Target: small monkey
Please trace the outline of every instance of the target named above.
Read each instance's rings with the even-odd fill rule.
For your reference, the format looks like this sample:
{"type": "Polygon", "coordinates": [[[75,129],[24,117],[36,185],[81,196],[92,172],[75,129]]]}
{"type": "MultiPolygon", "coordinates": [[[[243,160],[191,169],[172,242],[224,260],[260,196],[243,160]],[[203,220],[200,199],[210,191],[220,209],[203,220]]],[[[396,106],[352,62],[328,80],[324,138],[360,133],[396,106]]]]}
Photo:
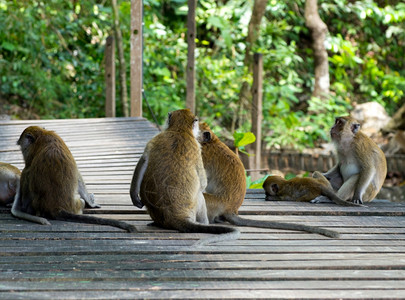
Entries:
{"type": "Polygon", "coordinates": [[[288,200],[304,202],[308,202],[322,195],[327,197],[337,204],[348,206],[359,206],[351,202],[345,201],[339,198],[334,191],[329,181],[319,172],[315,171],[312,178],[299,178],[297,177],[287,180],[280,176],[269,176],[263,184],[263,188],[266,194],[266,200],[270,200],[283,201],[288,200]]]}
{"type": "Polygon", "coordinates": [[[135,169],[130,189],[130,194],[134,205],[138,207],[145,205],[155,225],[164,228],[177,230],[181,232],[208,233],[221,234],[198,242],[202,244],[238,238],[240,232],[235,228],[223,226],[208,225],[207,208],[204,200],[203,191],[207,184],[206,176],[201,156],[201,149],[197,139],[199,132],[198,120],[187,108],[169,113],[167,121],[167,129],[150,140],[146,146],[145,150],[135,169]]]}
{"type": "Polygon", "coordinates": [[[11,204],[13,202],[17,187],[19,180],[20,182],[21,171],[16,167],[10,164],[0,162],[0,205],[6,206],[11,204]]]}
{"type": "Polygon", "coordinates": [[[291,223],[265,221],[261,221],[242,218],[238,215],[238,211],[244,199],[246,191],[246,184],[245,169],[239,157],[224,144],[211,130],[206,123],[200,123],[200,139],[202,150],[202,157],[207,176],[208,183],[204,195],[206,201],[209,223],[219,222],[224,220],[234,225],[243,226],[304,231],[312,233],[316,233],[335,238],[339,236],[337,232],[317,227],[291,223]]]}
{"type": "Polygon", "coordinates": [[[79,188],[83,189],[84,183],[80,175],[75,161],[70,151],[64,142],[55,132],[46,130],[36,126],[32,126],[25,129],[21,135],[17,143],[20,147],[25,161],[25,167],[22,172],[20,181],[12,208],[11,212],[13,216],[30,221],[45,225],[51,225],[46,218],[94,224],[109,225],[124,229],[130,232],[136,232],[136,228],[129,224],[117,220],[105,219],[89,216],[81,215],[86,201],[94,202],[85,189],[79,192],[83,199],[75,198],[79,188]]]}
{"type": "MultiPolygon", "coordinates": [[[[338,163],[324,175],[331,183],[334,189],[337,190],[337,196],[343,200],[359,204],[372,201],[380,190],[386,177],[387,171],[387,167],[385,155],[379,147],[368,137],[360,131],[360,124],[354,119],[348,116],[344,116],[336,118],[335,123],[330,131],[331,138],[337,152],[338,163]]],[[[328,201],[323,197],[319,197],[312,202],[318,203],[328,201]]]]}

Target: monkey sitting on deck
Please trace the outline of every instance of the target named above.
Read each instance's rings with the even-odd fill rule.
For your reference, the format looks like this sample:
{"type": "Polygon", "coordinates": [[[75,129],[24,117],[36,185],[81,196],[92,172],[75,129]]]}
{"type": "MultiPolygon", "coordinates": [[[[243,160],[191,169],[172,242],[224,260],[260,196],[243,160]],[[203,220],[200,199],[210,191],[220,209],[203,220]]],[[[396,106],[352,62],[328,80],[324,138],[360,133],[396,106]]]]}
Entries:
{"type": "Polygon", "coordinates": [[[208,233],[220,234],[221,235],[203,239],[196,243],[199,245],[231,239],[236,239],[239,235],[239,229],[225,226],[208,225],[207,209],[203,194],[207,181],[202,159],[200,145],[197,139],[199,132],[198,120],[187,108],[169,113],[167,123],[167,129],[150,140],[146,146],[145,150],[135,169],[130,189],[130,195],[134,205],[141,208],[145,204],[148,212],[157,226],[169,229],[175,229],[181,232],[208,233]]]}
{"type": "Polygon", "coordinates": [[[10,164],[0,162],[0,205],[5,206],[9,206],[13,202],[16,191],[18,185],[20,180],[21,172],[18,168],[10,164]]]}
{"type": "Polygon", "coordinates": [[[208,217],[210,223],[218,222],[224,220],[234,225],[243,226],[304,231],[312,233],[317,233],[336,238],[340,235],[337,232],[317,227],[291,223],[287,223],[266,221],[261,221],[242,218],[238,215],[238,211],[244,200],[246,189],[246,184],[245,169],[239,157],[222,142],[218,138],[205,123],[200,123],[200,139],[202,150],[202,157],[207,176],[208,183],[204,195],[207,207],[208,217]]]}
{"type": "MultiPolygon", "coordinates": [[[[387,167],[385,155],[379,147],[368,137],[360,131],[360,124],[354,119],[348,116],[336,118],[335,123],[330,131],[331,138],[337,152],[338,163],[324,175],[330,182],[333,188],[337,191],[337,195],[340,199],[360,204],[372,201],[380,190],[386,177],[387,171],[387,167]]],[[[328,202],[327,197],[319,197],[311,201],[315,203],[328,202]]]]}
{"type": "Polygon", "coordinates": [[[92,197],[86,194],[85,186],[77,168],[76,163],[70,151],[64,142],[55,132],[46,130],[36,126],[32,126],[25,129],[21,135],[17,143],[20,147],[25,161],[25,167],[22,172],[20,181],[12,208],[11,212],[13,216],[30,221],[46,225],[50,225],[46,217],[59,220],[114,226],[132,232],[138,231],[134,226],[121,221],[109,219],[104,219],[85,215],[81,215],[86,201],[90,201],[89,205],[95,205],[92,197]],[[78,190],[83,199],[75,198],[78,190]]]}
{"type": "Polygon", "coordinates": [[[276,201],[293,201],[308,202],[321,195],[326,196],[336,204],[348,206],[359,206],[351,202],[348,202],[341,199],[336,195],[329,181],[319,172],[315,171],[312,178],[299,178],[297,177],[287,180],[280,176],[269,176],[263,184],[263,188],[265,191],[267,201],[275,200],[276,201]]]}

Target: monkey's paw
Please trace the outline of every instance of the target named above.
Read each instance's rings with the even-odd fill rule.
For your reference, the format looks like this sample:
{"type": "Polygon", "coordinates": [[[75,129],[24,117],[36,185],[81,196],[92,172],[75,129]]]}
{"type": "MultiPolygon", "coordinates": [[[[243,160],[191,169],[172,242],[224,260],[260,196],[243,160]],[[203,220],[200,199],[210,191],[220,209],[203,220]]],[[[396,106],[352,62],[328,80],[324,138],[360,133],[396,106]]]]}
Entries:
{"type": "Polygon", "coordinates": [[[312,203],[330,203],[333,201],[328,198],[329,197],[323,196],[319,196],[314,199],[309,202],[312,203]]]}
{"type": "Polygon", "coordinates": [[[363,204],[363,201],[360,199],[352,199],[352,201],[354,204],[358,204],[359,205],[363,204]]]}
{"type": "Polygon", "coordinates": [[[102,206],[100,205],[95,202],[95,198],[93,193],[89,193],[86,198],[88,199],[83,199],[85,202],[85,207],[88,208],[99,208],[102,206]]]}

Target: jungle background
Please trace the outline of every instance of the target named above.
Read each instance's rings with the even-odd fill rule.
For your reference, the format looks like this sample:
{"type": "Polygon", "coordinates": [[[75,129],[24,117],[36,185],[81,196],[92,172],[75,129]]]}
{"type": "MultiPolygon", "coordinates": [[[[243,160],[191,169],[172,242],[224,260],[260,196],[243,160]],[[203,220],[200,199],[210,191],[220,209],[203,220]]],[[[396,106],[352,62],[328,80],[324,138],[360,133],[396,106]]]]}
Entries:
{"type": "MultiPolygon", "coordinates": [[[[379,102],[391,116],[405,103],[405,4],[401,1],[370,0],[352,1],[344,0],[318,1],[318,13],[328,29],[325,43],[329,62],[330,88],[328,98],[311,97],[314,86],[314,61],[310,32],[305,23],[305,0],[267,0],[263,16],[256,28],[255,39],[248,41],[248,27],[253,18],[252,9],[258,0],[199,0],[196,12],[197,32],[196,65],[196,88],[197,114],[211,125],[216,132],[225,137],[231,136],[234,131],[250,131],[249,97],[244,95],[242,87],[253,82],[246,51],[263,53],[264,62],[263,95],[263,135],[266,146],[273,149],[290,148],[300,149],[314,147],[328,140],[328,130],[337,115],[347,114],[356,104],[372,101],[379,102]]],[[[114,33],[114,12],[112,4],[117,1],[17,0],[0,0],[0,114],[6,114],[14,118],[76,118],[103,117],[105,113],[104,49],[107,36],[114,33]]],[[[187,0],[144,0],[144,86],[145,94],[159,122],[163,123],[168,111],[184,108],[186,89],[185,71],[187,58],[186,26],[187,12],[187,0]]],[[[130,1],[118,1],[118,28],[122,34],[122,43],[126,64],[124,68],[129,88],[130,1]]],[[[117,84],[117,116],[125,115],[120,104],[122,86],[117,84]]],[[[144,116],[152,120],[149,110],[144,105],[144,116]]]]}

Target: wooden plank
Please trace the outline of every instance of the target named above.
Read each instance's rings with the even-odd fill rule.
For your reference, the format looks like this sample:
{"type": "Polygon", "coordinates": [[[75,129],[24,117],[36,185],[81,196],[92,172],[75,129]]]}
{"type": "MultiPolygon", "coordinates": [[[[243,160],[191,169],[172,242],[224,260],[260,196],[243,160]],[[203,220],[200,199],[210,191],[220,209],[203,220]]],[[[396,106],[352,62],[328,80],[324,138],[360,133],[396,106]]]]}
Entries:
{"type": "Polygon", "coordinates": [[[196,23],[195,18],[196,12],[197,0],[188,0],[187,28],[187,43],[188,47],[187,54],[186,82],[186,107],[191,110],[194,114],[196,113],[195,94],[195,49],[196,45],[195,41],[196,37],[196,23]]]}
{"type": "Polygon", "coordinates": [[[333,299],[374,298],[402,298],[405,293],[405,204],[374,201],[365,207],[342,207],[332,204],[317,205],[290,201],[265,201],[263,189],[248,191],[239,213],[245,218],[298,223],[334,229],[341,234],[341,239],[332,239],[315,234],[285,230],[242,227],[240,240],[223,242],[201,247],[192,246],[196,241],[210,235],[197,233],[185,233],[148,226],[151,220],[145,209],[133,207],[129,194],[129,187],[134,169],[147,141],[157,133],[156,129],[142,118],[84,120],[15,121],[0,122],[0,159],[15,162],[21,169],[24,165],[22,156],[15,142],[22,130],[29,125],[40,125],[56,131],[65,139],[73,153],[90,192],[94,193],[102,208],[85,210],[86,214],[123,220],[137,226],[139,233],[131,234],[114,227],[73,223],[51,220],[51,226],[45,226],[16,219],[11,216],[9,208],[0,207],[0,298],[39,298],[43,299],[68,298],[132,298],[164,299],[169,298],[296,298],[333,299]]]}

